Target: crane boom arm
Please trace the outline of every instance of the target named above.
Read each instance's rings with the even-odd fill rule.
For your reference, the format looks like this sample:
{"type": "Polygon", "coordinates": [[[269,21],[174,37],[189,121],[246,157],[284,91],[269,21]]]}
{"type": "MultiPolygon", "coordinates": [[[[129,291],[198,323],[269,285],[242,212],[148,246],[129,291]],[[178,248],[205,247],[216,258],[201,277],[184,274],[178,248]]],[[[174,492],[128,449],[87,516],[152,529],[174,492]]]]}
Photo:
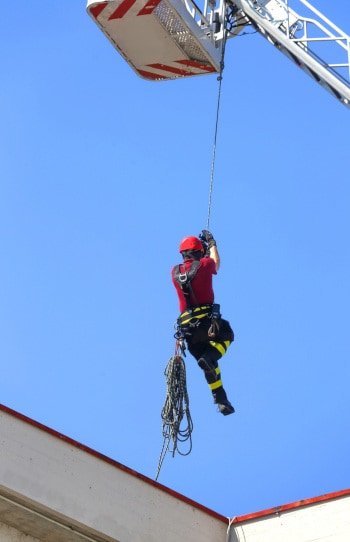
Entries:
{"type": "Polygon", "coordinates": [[[348,108],[350,108],[350,37],[329,20],[306,0],[234,0],[230,3],[234,10],[235,21],[243,21],[251,25],[272,44],[285,55],[348,108]],[[294,7],[299,4],[298,12],[291,8],[292,3],[294,7]]]}

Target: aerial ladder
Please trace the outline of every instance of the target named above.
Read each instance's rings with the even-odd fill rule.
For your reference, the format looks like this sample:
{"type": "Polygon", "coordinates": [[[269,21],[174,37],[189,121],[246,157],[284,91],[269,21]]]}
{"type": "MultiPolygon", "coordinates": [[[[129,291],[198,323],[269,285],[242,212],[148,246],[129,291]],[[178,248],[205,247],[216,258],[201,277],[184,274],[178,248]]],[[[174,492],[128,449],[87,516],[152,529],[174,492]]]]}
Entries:
{"type": "Polygon", "coordinates": [[[343,31],[306,0],[217,0],[205,0],[201,10],[193,0],[87,0],[88,13],[117,50],[139,76],[152,81],[169,80],[184,77],[217,73],[221,73],[223,53],[227,40],[246,32],[248,27],[253,28],[346,107],[350,108],[350,36],[343,31]]]}

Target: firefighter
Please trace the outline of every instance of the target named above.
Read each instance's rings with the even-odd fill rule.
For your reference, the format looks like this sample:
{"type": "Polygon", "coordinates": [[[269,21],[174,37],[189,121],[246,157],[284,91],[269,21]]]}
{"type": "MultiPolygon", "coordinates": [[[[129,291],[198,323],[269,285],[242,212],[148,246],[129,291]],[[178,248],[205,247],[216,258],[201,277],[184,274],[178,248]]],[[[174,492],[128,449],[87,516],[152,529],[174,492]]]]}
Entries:
{"type": "Polygon", "coordinates": [[[225,416],[234,413],[234,409],[228,399],[222,383],[218,361],[226,352],[229,346],[234,339],[234,334],[228,321],[221,318],[219,305],[215,304],[212,278],[217,272],[220,266],[220,259],[215,239],[208,230],[203,230],[199,238],[191,236],[183,238],[180,244],[179,251],[183,258],[183,263],[172,268],[172,280],[178,296],[180,315],[177,321],[178,326],[186,342],[188,350],[195,359],[202,370],[214,398],[214,403],[218,405],[218,410],[225,416]]]}

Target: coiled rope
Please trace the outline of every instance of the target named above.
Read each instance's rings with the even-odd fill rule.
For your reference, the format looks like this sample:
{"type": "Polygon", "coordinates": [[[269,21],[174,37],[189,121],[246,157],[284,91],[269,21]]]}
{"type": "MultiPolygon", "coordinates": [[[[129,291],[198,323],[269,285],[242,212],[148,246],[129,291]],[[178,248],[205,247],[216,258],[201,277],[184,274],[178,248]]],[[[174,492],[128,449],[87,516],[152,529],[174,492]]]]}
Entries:
{"type": "Polygon", "coordinates": [[[156,481],[158,478],[161,467],[167,452],[172,453],[173,458],[177,450],[180,455],[186,456],[192,451],[192,438],[193,424],[189,409],[189,399],[187,391],[186,374],[186,368],[183,358],[176,353],[168,362],[164,373],[166,377],[167,389],[166,399],[161,412],[162,424],[162,431],[164,438],[163,445],[159,460],[156,481]],[[186,452],[180,451],[178,445],[179,442],[183,443],[189,440],[189,447],[186,452]]]}

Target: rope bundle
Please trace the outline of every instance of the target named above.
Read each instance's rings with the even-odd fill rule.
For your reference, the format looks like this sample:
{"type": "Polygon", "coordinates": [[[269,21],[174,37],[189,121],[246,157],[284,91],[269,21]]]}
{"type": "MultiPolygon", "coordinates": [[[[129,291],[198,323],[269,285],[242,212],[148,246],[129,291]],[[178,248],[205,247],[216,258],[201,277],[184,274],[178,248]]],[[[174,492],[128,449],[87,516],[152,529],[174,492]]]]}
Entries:
{"type": "Polygon", "coordinates": [[[156,479],[157,480],[163,461],[167,451],[171,452],[174,458],[176,451],[181,455],[187,455],[191,452],[192,446],[192,440],[191,436],[193,428],[193,424],[189,409],[189,400],[187,391],[186,374],[186,368],[182,357],[175,355],[168,362],[164,373],[166,377],[167,389],[166,399],[161,412],[162,424],[162,431],[164,438],[163,446],[160,457],[156,479]],[[179,442],[183,443],[189,440],[189,448],[187,452],[180,451],[178,447],[179,442]]]}

